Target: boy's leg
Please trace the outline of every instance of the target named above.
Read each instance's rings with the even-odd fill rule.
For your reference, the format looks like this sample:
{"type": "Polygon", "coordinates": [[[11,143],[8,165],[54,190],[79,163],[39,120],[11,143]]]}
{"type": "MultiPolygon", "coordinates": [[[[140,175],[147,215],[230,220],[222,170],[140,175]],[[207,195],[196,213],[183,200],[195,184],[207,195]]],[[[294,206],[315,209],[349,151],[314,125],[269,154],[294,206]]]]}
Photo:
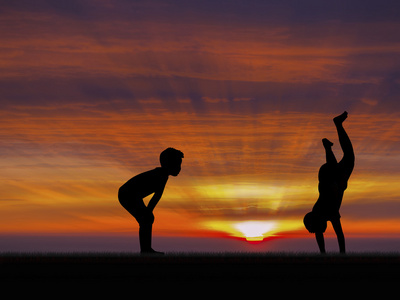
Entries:
{"type": "Polygon", "coordinates": [[[332,150],[333,143],[328,140],[329,139],[324,138],[322,141],[325,149],[326,157],[326,163],[332,163],[336,164],[337,162],[336,158],[332,150]]]}
{"type": "Polygon", "coordinates": [[[347,117],[347,112],[344,112],[344,113],[338,116],[333,119],[336,127],[341,147],[344,154],[343,158],[340,163],[344,167],[346,174],[347,177],[350,177],[350,175],[354,167],[355,156],[353,147],[349,137],[343,126],[343,122],[347,117]]]}
{"type": "Polygon", "coordinates": [[[316,232],[315,235],[317,242],[318,245],[321,253],[325,253],[325,247],[324,236],[322,232],[316,232]]]}
{"type": "Polygon", "coordinates": [[[143,253],[152,251],[151,245],[152,235],[152,224],[148,224],[144,225],[141,225],[139,228],[139,237],[141,252],[143,253]]]}
{"type": "Polygon", "coordinates": [[[340,220],[340,218],[335,219],[331,220],[332,225],[337,236],[338,243],[339,245],[340,253],[344,253],[346,252],[345,247],[345,239],[342,228],[340,220]]]}
{"type": "Polygon", "coordinates": [[[123,207],[134,217],[139,224],[139,240],[140,244],[141,252],[148,252],[152,250],[151,248],[152,230],[152,225],[154,221],[154,215],[151,213],[149,213],[142,199],[139,198],[127,200],[120,197],[120,202],[123,207]]]}
{"type": "Polygon", "coordinates": [[[139,238],[141,250],[141,253],[148,254],[164,254],[163,252],[159,252],[152,249],[152,225],[154,221],[154,217],[153,213],[146,210],[145,214],[140,218],[139,229],[139,238]]]}
{"type": "Polygon", "coordinates": [[[142,254],[144,252],[148,252],[152,251],[151,245],[152,235],[152,225],[154,221],[154,215],[145,208],[142,212],[141,216],[137,219],[139,223],[139,238],[141,250],[142,254]]]}

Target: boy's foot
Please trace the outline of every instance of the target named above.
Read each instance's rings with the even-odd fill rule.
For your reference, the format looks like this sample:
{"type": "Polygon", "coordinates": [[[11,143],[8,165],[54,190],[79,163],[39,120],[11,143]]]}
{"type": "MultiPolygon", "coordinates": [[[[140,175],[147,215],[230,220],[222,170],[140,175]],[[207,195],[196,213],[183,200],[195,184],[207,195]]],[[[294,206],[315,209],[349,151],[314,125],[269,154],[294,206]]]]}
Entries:
{"type": "Polygon", "coordinates": [[[143,250],[142,249],[141,254],[150,255],[148,254],[153,255],[164,255],[164,252],[154,251],[156,250],[150,249],[148,250],[143,250]]]}
{"type": "Polygon", "coordinates": [[[333,145],[334,144],[327,139],[325,138],[323,139],[322,140],[323,145],[326,149],[328,147],[332,147],[333,145]]]}
{"type": "Polygon", "coordinates": [[[348,115],[347,111],[344,112],[340,115],[334,118],[333,120],[336,125],[341,124],[342,124],[347,117],[348,115]]]}

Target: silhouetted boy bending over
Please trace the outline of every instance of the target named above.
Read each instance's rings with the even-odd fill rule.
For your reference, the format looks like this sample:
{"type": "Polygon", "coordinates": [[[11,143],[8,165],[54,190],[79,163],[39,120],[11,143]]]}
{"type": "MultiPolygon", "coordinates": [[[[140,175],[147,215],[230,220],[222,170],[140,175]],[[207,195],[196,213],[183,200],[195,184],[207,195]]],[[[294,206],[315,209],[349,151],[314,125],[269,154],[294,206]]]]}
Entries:
{"type": "Polygon", "coordinates": [[[181,169],[182,159],[184,156],[182,152],[173,148],[168,148],[160,154],[160,160],[161,166],[149,171],[140,174],[133,177],[120,187],[118,195],[119,200],[122,206],[136,219],[139,224],[139,237],[141,253],[163,254],[152,249],[151,245],[152,235],[152,225],[154,221],[153,211],[160,199],[162,195],[169,176],[169,175],[176,176],[180,173],[181,169]],[[154,193],[147,206],[144,203],[143,198],[154,193]]]}
{"type": "Polygon", "coordinates": [[[325,253],[324,233],[327,226],[327,221],[331,221],[333,227],[337,236],[340,252],[345,254],[345,240],[340,220],[339,210],[341,205],[344,192],[346,190],[348,180],[354,168],[355,156],[351,142],[346,132],[343,127],[343,123],[347,117],[347,112],[344,113],[334,118],[333,120],[337,130],[340,144],[344,154],[342,159],[338,164],[332,149],[333,144],[327,139],[322,140],[326,155],[326,163],[320,167],[318,176],[319,180],[318,190],[320,195],[311,212],[304,217],[304,225],[310,233],[315,233],[316,239],[321,253],[325,253]]]}

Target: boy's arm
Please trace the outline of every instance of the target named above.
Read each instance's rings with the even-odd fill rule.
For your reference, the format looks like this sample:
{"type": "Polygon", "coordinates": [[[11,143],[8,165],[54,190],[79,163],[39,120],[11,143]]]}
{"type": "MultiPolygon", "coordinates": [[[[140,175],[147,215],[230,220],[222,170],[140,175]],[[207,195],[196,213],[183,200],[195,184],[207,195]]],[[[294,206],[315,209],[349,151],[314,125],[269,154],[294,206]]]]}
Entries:
{"type": "Polygon", "coordinates": [[[150,211],[151,212],[152,212],[157,204],[161,198],[163,194],[163,190],[164,192],[166,181],[160,188],[160,189],[155,192],[153,196],[150,200],[147,207],[150,211]]]}

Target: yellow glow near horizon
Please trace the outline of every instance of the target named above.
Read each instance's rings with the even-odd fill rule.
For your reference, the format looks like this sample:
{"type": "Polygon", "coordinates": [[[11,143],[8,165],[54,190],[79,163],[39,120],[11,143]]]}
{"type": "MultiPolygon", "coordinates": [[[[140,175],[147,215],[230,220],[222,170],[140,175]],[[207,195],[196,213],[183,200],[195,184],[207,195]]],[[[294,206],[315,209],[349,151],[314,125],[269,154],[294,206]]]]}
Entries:
{"type": "Polygon", "coordinates": [[[301,221],[295,220],[272,220],[266,221],[258,220],[236,221],[230,221],[217,220],[213,221],[208,221],[203,223],[203,226],[208,229],[215,231],[219,231],[229,235],[230,236],[239,238],[243,238],[250,242],[261,241],[269,237],[275,236],[278,232],[281,233],[287,231],[295,230],[299,229],[302,225],[301,221]]]}
{"type": "Polygon", "coordinates": [[[247,241],[262,241],[267,234],[276,227],[276,223],[272,221],[245,221],[243,222],[239,222],[234,224],[233,226],[237,229],[243,234],[247,241]]]}

